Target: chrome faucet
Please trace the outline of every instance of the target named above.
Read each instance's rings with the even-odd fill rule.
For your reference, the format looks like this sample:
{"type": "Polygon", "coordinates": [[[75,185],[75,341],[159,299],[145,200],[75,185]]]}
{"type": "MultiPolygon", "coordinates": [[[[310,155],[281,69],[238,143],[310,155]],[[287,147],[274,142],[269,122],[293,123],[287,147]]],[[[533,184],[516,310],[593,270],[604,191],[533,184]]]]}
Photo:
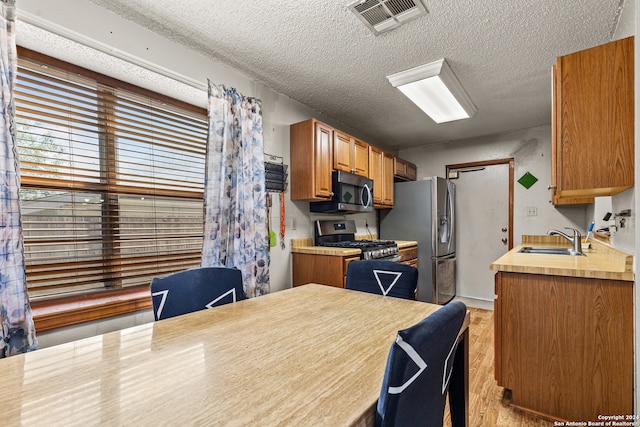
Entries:
{"type": "Polygon", "coordinates": [[[574,234],[573,238],[563,232],[553,229],[548,231],[547,234],[551,236],[552,235],[557,235],[561,236],[569,241],[572,245],[572,249],[571,251],[575,254],[582,254],[581,235],[577,229],[569,227],[565,227],[565,229],[572,230],[574,234]]]}

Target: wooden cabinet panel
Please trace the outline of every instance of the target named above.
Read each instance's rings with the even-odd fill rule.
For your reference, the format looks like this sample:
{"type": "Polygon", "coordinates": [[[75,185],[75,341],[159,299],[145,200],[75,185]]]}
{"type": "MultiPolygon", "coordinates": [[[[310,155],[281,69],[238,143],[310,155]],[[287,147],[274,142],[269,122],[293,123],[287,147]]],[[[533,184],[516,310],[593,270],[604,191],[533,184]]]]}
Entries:
{"type": "Polygon", "coordinates": [[[561,420],[597,421],[600,414],[633,414],[633,282],[500,272],[496,284],[498,295],[496,326],[496,367],[499,384],[512,391],[512,404],[561,420]]]}
{"type": "Polygon", "coordinates": [[[362,176],[368,177],[369,173],[369,146],[367,143],[354,138],[347,134],[338,131],[334,131],[334,137],[333,148],[334,152],[333,165],[333,169],[353,173],[362,176]]]}
{"type": "Polygon", "coordinates": [[[383,187],[382,198],[382,205],[387,208],[393,207],[394,203],[394,159],[395,157],[387,153],[383,153],[383,164],[382,183],[383,187]]]}
{"type": "Polygon", "coordinates": [[[369,178],[374,181],[374,190],[373,195],[374,203],[374,207],[379,208],[389,208],[393,207],[393,162],[394,156],[384,152],[377,147],[369,146],[369,178]]]}
{"type": "Polygon", "coordinates": [[[353,139],[353,156],[354,156],[352,164],[353,168],[353,173],[361,176],[368,177],[369,173],[369,144],[366,143],[357,139],[353,139]]]}
{"type": "Polygon", "coordinates": [[[343,287],[343,257],[309,254],[293,253],[293,263],[292,267],[293,273],[293,286],[303,285],[309,283],[318,283],[331,286],[343,287]]]}
{"type": "Polygon", "coordinates": [[[407,180],[411,181],[415,181],[417,178],[417,166],[412,163],[405,161],[406,163],[406,175],[407,180]]]}
{"type": "Polygon", "coordinates": [[[332,129],[321,123],[315,123],[315,137],[314,150],[315,166],[313,170],[313,177],[315,193],[316,197],[327,198],[331,198],[332,194],[332,169],[331,165],[332,143],[332,129]]]}
{"type": "Polygon", "coordinates": [[[405,161],[401,159],[396,157],[394,160],[394,175],[397,177],[404,177],[406,174],[406,163],[405,161]]]}
{"type": "Polygon", "coordinates": [[[293,286],[303,285],[309,283],[317,283],[330,286],[339,287],[344,287],[347,268],[349,262],[360,259],[360,257],[347,257],[312,254],[292,253],[293,263],[292,267],[293,273],[293,286]]]}
{"type": "Polygon", "coordinates": [[[399,181],[415,181],[417,178],[417,169],[416,165],[403,159],[396,157],[394,160],[394,178],[399,181]]]}
{"type": "Polygon", "coordinates": [[[332,195],[332,177],[333,129],[327,125],[314,119],[290,125],[290,134],[291,178],[291,200],[323,200],[330,199],[332,195]]]}
{"type": "Polygon", "coordinates": [[[593,197],[615,194],[634,186],[634,65],[633,36],[557,58],[556,64],[553,68],[552,155],[552,201],[557,204],[584,203],[593,202],[593,197]]]}
{"type": "Polygon", "coordinates": [[[334,149],[333,167],[335,170],[339,170],[347,172],[352,172],[352,159],[351,150],[352,152],[351,143],[352,139],[349,135],[336,131],[334,132],[333,151],[334,149]]]}
{"type": "Polygon", "coordinates": [[[370,146],[369,149],[369,178],[373,180],[374,184],[373,199],[374,207],[382,206],[383,202],[383,193],[385,188],[383,182],[383,174],[384,162],[383,160],[384,156],[382,151],[376,147],[370,146]]]}
{"type": "MultiPolygon", "coordinates": [[[[298,286],[310,283],[318,283],[330,286],[341,287],[345,287],[346,274],[349,263],[360,259],[360,256],[342,256],[298,253],[292,253],[293,263],[292,267],[293,273],[293,286],[298,286]]],[[[417,268],[417,246],[412,246],[407,248],[399,249],[398,253],[401,257],[401,262],[407,264],[412,265],[417,268]]]]}
{"type": "Polygon", "coordinates": [[[407,263],[415,262],[417,264],[418,249],[417,246],[411,246],[413,247],[403,248],[398,250],[398,255],[402,256],[400,262],[407,263]]]}
{"type": "Polygon", "coordinates": [[[496,274],[494,280],[495,289],[494,310],[494,375],[498,385],[503,386],[502,377],[502,367],[501,360],[502,350],[501,327],[502,323],[500,297],[501,294],[500,289],[500,274],[496,274]]]}

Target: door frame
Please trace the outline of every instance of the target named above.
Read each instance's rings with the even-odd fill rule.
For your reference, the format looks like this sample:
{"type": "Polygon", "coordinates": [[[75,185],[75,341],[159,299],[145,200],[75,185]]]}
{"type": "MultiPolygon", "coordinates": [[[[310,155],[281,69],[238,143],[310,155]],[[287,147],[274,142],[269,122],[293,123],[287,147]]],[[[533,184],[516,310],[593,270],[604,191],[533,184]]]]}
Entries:
{"type": "Polygon", "coordinates": [[[446,176],[449,180],[449,175],[451,170],[460,169],[507,164],[509,165],[509,194],[508,229],[508,248],[510,251],[513,247],[513,222],[514,200],[514,158],[504,158],[502,159],[491,160],[454,164],[446,165],[446,176]]]}

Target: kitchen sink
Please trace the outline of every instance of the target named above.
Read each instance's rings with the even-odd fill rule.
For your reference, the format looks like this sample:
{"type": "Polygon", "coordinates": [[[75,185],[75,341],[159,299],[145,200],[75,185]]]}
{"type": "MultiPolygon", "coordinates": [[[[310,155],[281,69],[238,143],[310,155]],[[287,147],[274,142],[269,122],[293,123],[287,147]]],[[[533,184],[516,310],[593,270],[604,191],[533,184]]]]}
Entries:
{"type": "Polygon", "coordinates": [[[555,255],[583,256],[585,255],[581,252],[577,252],[570,248],[548,247],[534,247],[526,246],[521,248],[518,253],[536,254],[555,255]]]}

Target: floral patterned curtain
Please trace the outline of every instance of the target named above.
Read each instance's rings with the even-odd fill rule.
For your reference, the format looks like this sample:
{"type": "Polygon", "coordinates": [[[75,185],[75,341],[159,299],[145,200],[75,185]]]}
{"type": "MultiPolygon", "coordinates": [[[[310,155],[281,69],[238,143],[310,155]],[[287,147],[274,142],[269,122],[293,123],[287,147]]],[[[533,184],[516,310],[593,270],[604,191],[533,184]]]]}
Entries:
{"type": "Polygon", "coordinates": [[[0,358],[37,349],[37,343],[33,321],[27,293],[19,196],[20,180],[16,141],[15,118],[15,106],[13,94],[17,70],[17,56],[15,40],[15,0],[1,0],[2,14],[0,18],[0,76],[1,80],[0,107],[0,268],[0,358]]]}
{"type": "Polygon", "coordinates": [[[269,293],[269,262],[264,160],[261,101],[251,98],[246,98],[234,89],[216,85],[209,81],[208,111],[209,129],[207,149],[204,200],[204,239],[201,265],[235,267],[242,271],[246,297],[255,297],[269,293]]]}

